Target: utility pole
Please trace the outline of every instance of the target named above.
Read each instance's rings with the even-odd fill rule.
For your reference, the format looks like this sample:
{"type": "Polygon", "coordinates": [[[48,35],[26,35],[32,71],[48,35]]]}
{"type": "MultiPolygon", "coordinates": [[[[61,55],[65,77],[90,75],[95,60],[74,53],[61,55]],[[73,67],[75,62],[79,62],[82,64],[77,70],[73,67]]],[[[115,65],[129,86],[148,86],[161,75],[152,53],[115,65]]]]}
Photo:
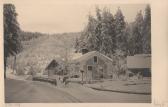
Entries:
{"type": "Polygon", "coordinates": [[[16,55],[14,55],[14,59],[13,68],[13,74],[16,70],[16,55]]]}
{"type": "Polygon", "coordinates": [[[83,79],[83,75],[84,71],[82,70],[79,71],[82,73],[82,86],[84,82],[83,79]]]}

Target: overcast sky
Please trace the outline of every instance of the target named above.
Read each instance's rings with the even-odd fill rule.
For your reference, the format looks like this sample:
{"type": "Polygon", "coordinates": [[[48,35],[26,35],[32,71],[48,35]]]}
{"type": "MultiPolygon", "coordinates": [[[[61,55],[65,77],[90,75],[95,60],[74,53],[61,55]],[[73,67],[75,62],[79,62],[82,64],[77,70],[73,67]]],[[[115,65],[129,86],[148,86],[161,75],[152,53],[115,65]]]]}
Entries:
{"type": "Polygon", "coordinates": [[[45,3],[41,3],[37,2],[29,3],[22,2],[22,0],[18,1],[20,2],[15,2],[14,4],[16,8],[16,10],[18,14],[18,20],[20,24],[21,29],[26,31],[30,31],[48,33],[54,33],[73,32],[78,32],[82,30],[87,23],[87,17],[89,13],[94,14],[95,8],[95,6],[100,6],[98,7],[102,8],[105,6],[109,7],[113,15],[114,14],[115,14],[118,7],[120,7],[125,17],[126,22],[130,22],[134,20],[137,13],[137,12],[141,10],[144,11],[146,5],[142,4],[131,4],[114,5],[110,4],[106,5],[98,5],[91,3],[93,4],[85,4],[65,3],[67,4],[61,3],[49,2],[45,3]]]}

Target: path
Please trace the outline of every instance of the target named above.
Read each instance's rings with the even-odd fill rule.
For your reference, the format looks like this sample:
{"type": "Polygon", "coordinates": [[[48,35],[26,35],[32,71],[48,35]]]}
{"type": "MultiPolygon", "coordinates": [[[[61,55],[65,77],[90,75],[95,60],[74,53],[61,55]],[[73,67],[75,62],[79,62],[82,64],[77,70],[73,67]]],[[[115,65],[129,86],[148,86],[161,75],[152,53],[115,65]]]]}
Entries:
{"type": "Polygon", "coordinates": [[[60,90],[53,87],[46,86],[49,84],[47,84],[38,82],[26,81],[12,80],[8,79],[4,82],[6,82],[5,89],[5,99],[7,103],[35,103],[45,103],[62,102],[81,102],[74,97],[65,92],[60,90]]]}

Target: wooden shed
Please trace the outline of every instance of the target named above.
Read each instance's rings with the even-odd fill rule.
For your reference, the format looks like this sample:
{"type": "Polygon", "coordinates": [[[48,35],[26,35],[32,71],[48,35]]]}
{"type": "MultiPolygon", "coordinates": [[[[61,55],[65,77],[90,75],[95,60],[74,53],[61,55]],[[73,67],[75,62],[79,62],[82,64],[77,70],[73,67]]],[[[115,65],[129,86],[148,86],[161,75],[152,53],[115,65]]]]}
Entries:
{"type": "Polygon", "coordinates": [[[45,74],[49,76],[53,76],[54,75],[60,74],[61,71],[59,63],[54,59],[47,65],[47,67],[45,69],[44,75],[45,74]]]}
{"type": "Polygon", "coordinates": [[[127,66],[128,70],[135,74],[139,73],[143,75],[145,77],[150,77],[151,75],[151,55],[149,54],[136,54],[138,55],[131,56],[127,56],[127,66]]]}

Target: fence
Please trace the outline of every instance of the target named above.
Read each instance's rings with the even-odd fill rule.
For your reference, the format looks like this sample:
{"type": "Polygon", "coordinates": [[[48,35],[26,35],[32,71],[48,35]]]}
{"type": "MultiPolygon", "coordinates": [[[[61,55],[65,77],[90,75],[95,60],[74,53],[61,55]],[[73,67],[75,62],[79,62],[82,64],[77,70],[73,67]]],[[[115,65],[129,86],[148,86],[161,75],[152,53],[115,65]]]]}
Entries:
{"type": "Polygon", "coordinates": [[[47,82],[52,84],[56,86],[57,84],[57,80],[55,79],[53,79],[45,77],[33,77],[33,79],[31,80],[36,81],[47,82]]]}

